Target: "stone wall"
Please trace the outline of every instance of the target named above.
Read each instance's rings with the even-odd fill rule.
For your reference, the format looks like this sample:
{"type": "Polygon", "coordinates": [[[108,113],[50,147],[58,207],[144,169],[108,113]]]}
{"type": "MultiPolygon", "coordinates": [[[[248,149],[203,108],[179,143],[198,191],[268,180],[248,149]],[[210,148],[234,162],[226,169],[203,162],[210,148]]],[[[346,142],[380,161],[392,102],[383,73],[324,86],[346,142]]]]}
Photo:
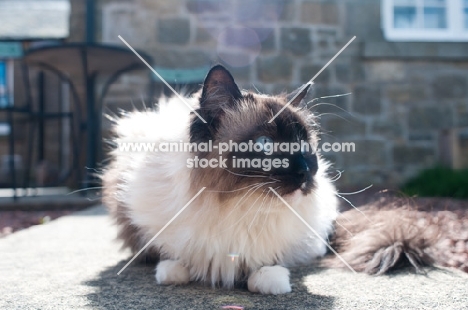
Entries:
{"type": "MultiPolygon", "coordinates": [[[[192,73],[217,63],[222,63],[230,69],[241,87],[268,93],[277,93],[293,90],[313,77],[354,34],[358,38],[317,79],[309,98],[313,111],[320,116],[323,129],[323,141],[333,142],[340,141],[356,143],[356,152],[326,154],[334,163],[334,168],[344,172],[338,183],[348,186],[399,184],[422,169],[436,164],[443,160],[451,162],[455,155],[441,147],[447,135],[461,145],[459,133],[468,127],[468,56],[466,43],[392,43],[384,41],[380,27],[380,0],[313,1],[309,0],[271,1],[249,0],[176,0],[166,1],[144,0],[123,1],[113,0],[98,0],[99,41],[120,45],[119,34],[135,48],[146,52],[154,58],[154,66],[158,69],[182,69],[192,73]],[[313,100],[317,98],[342,94],[348,95],[313,100]]],[[[124,77],[112,90],[107,100],[105,109],[112,111],[117,107],[129,108],[146,93],[147,73],[124,77]]]]}

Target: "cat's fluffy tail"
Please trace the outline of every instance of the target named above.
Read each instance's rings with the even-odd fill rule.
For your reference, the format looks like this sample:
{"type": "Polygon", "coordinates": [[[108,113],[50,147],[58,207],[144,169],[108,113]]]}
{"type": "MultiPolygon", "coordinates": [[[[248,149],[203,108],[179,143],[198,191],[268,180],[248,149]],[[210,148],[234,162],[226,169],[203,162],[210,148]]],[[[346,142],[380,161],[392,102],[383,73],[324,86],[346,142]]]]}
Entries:
{"type": "MultiPolygon", "coordinates": [[[[406,265],[414,267],[416,271],[423,272],[422,266],[437,265],[458,268],[468,273],[468,210],[449,211],[417,210],[410,207],[408,200],[398,199],[392,201],[386,200],[367,205],[357,210],[352,210],[344,212],[337,218],[336,229],[332,239],[332,245],[346,262],[356,271],[375,275],[379,275],[406,265]]],[[[343,263],[336,257],[329,256],[322,261],[322,265],[329,267],[344,267],[343,263]]]]}

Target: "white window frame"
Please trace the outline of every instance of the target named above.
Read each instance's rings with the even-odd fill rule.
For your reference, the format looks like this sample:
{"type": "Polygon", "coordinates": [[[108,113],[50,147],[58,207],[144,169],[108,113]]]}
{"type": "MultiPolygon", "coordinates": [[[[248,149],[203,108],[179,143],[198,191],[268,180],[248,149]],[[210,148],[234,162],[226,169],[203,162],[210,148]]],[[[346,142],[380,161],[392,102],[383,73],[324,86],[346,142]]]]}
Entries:
{"type": "MultiPolygon", "coordinates": [[[[447,24],[447,29],[419,28],[393,28],[394,16],[394,0],[382,0],[381,5],[381,13],[382,27],[385,38],[389,41],[405,41],[436,42],[463,42],[468,41],[468,29],[464,27],[464,0],[446,0],[447,24]]],[[[416,0],[421,2],[424,0],[416,0]]]]}

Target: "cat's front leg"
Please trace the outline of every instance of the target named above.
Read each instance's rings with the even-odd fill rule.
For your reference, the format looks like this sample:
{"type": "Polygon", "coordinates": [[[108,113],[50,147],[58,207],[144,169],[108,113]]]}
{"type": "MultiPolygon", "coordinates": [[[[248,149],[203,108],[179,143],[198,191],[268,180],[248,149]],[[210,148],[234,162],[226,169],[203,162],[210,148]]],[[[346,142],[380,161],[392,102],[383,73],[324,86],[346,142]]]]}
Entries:
{"type": "Polygon", "coordinates": [[[248,290],[252,292],[257,292],[263,294],[282,294],[291,292],[291,287],[289,279],[289,270],[284,267],[276,265],[277,266],[268,266],[262,267],[258,270],[251,273],[248,279],[248,290]]]}
{"type": "Polygon", "coordinates": [[[181,262],[177,260],[164,260],[159,262],[156,268],[156,273],[155,277],[158,284],[166,285],[177,284],[187,284],[190,279],[189,271],[187,267],[183,266],[181,262]]]}

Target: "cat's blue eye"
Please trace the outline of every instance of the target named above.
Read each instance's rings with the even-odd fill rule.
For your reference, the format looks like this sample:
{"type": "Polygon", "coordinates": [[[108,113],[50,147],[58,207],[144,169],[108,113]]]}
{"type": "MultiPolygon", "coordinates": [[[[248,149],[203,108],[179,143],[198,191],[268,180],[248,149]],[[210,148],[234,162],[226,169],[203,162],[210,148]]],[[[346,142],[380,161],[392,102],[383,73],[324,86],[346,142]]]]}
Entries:
{"type": "Polygon", "coordinates": [[[264,136],[259,136],[255,141],[255,146],[256,144],[255,150],[263,151],[267,151],[269,152],[273,146],[273,141],[270,137],[264,136]]]}

